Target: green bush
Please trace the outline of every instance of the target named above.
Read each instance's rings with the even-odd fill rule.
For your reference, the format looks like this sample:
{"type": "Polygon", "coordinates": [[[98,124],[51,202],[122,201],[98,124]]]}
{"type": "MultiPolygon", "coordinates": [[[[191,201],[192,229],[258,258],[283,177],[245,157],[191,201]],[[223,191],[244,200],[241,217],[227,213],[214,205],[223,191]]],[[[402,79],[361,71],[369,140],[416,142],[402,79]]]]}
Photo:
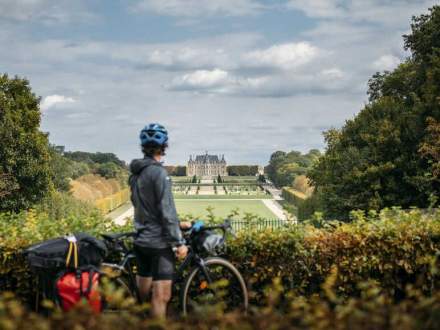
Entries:
{"type": "Polygon", "coordinates": [[[337,329],[379,330],[386,329],[406,330],[419,329],[438,329],[440,325],[440,293],[438,292],[430,296],[423,295],[419,290],[407,289],[407,298],[397,303],[372,282],[366,282],[359,285],[360,295],[342,302],[332,289],[339,275],[336,268],[324,282],[322,296],[316,295],[309,297],[290,295],[283,299],[284,289],[276,279],[267,289],[262,307],[252,308],[246,315],[241,313],[224,313],[218,305],[214,307],[200,306],[199,310],[185,318],[172,317],[165,321],[145,317],[141,308],[132,307],[119,313],[104,313],[96,316],[84,303],[66,314],[56,309],[48,318],[28,311],[10,294],[0,295],[0,329],[82,329],[105,330],[124,328],[152,330],[179,329],[290,329],[314,329],[318,330],[337,329]]]}
{"type": "Polygon", "coordinates": [[[30,273],[22,254],[23,249],[34,243],[51,238],[57,237],[76,232],[86,232],[97,236],[101,233],[115,230],[115,225],[109,220],[103,217],[95,210],[84,216],[75,216],[74,214],[67,212],[67,216],[54,220],[47,213],[39,211],[31,210],[16,214],[12,213],[0,213],[0,254],[2,257],[0,261],[0,292],[5,290],[15,292],[19,297],[28,302],[33,299],[33,295],[35,287],[30,273]]]}
{"type": "Polygon", "coordinates": [[[99,212],[97,208],[90,203],[79,200],[75,198],[68,193],[65,192],[53,191],[50,195],[44,198],[40,203],[35,206],[36,213],[43,213],[47,214],[49,219],[57,220],[69,217],[82,218],[87,218],[95,213],[99,212]]]}
{"type": "Polygon", "coordinates": [[[373,214],[366,218],[362,213],[353,213],[353,223],[326,222],[323,228],[318,229],[309,225],[299,225],[277,230],[256,231],[251,230],[241,231],[236,239],[229,244],[229,256],[240,269],[256,295],[256,301],[261,297],[263,288],[271,282],[273,278],[279,277],[285,287],[307,296],[320,292],[320,288],[333,266],[337,266],[340,274],[336,286],[337,293],[347,297],[358,294],[358,283],[372,279],[391,296],[398,298],[403,294],[406,285],[410,284],[427,293],[433,293],[440,283],[432,265],[438,265],[437,255],[440,249],[440,211],[426,216],[419,211],[404,212],[397,210],[385,210],[379,215],[373,214]]]}

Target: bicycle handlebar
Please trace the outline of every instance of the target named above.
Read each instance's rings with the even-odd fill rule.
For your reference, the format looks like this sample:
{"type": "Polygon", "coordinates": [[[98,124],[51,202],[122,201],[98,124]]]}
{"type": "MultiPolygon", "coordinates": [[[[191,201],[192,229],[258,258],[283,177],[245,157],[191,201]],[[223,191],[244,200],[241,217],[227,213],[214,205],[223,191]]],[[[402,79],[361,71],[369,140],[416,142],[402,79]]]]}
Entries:
{"type": "MultiPolygon", "coordinates": [[[[147,228],[147,226],[144,226],[137,228],[136,231],[116,234],[103,234],[102,237],[108,240],[116,241],[120,241],[121,239],[128,238],[133,238],[137,236],[143,230],[147,228]]],[[[200,232],[210,230],[220,229],[222,230],[224,235],[225,235],[227,230],[232,230],[232,227],[231,222],[229,219],[225,219],[224,223],[216,225],[207,226],[203,226],[196,232],[200,232]]],[[[183,230],[184,231],[190,235],[193,233],[193,227],[183,230]]]]}

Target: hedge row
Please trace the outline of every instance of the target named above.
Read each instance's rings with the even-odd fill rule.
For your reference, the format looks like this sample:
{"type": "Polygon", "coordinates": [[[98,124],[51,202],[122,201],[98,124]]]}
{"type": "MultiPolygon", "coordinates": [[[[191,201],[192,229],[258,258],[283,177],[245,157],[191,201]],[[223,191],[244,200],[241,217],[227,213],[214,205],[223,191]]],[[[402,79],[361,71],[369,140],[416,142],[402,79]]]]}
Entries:
{"type": "Polygon", "coordinates": [[[20,297],[26,300],[32,299],[34,289],[31,275],[26,267],[26,263],[21,253],[24,248],[34,243],[51,238],[62,236],[69,233],[80,232],[86,232],[97,236],[101,233],[120,230],[109,220],[104,218],[98,210],[92,211],[89,214],[79,217],[72,215],[56,220],[44,212],[38,212],[33,210],[17,214],[0,213],[0,291],[11,291],[16,293],[20,297]]]}
{"type": "Polygon", "coordinates": [[[114,210],[123,204],[129,201],[130,197],[130,191],[127,187],[118,192],[106,197],[96,200],[94,204],[104,215],[114,210]]]}
{"type": "MultiPolygon", "coordinates": [[[[367,217],[360,213],[356,215],[352,224],[329,223],[325,228],[318,229],[304,224],[281,229],[260,231],[255,230],[241,231],[236,239],[230,240],[227,253],[229,258],[240,268],[254,294],[254,302],[260,303],[265,288],[275,278],[280,278],[284,288],[305,296],[322,293],[322,285],[335,266],[338,270],[338,276],[334,286],[338,296],[349,298],[359,294],[359,283],[373,280],[387,295],[399,299],[404,297],[405,288],[409,284],[427,294],[434,294],[438,288],[440,283],[438,274],[440,249],[440,212],[424,215],[416,210],[409,212],[388,209],[380,214],[373,214],[367,217]]],[[[28,298],[33,289],[30,285],[30,278],[23,259],[20,255],[20,250],[32,243],[71,232],[85,231],[95,235],[103,232],[127,230],[115,227],[112,223],[97,214],[81,219],[71,217],[54,222],[45,215],[31,211],[16,215],[0,215],[0,252],[2,256],[0,267],[0,291],[9,290],[24,298],[28,298]]]]}
{"type": "Polygon", "coordinates": [[[440,249],[440,212],[424,215],[419,211],[404,212],[397,210],[386,210],[379,214],[373,214],[366,218],[362,213],[354,214],[353,223],[329,223],[325,228],[319,229],[306,225],[294,226],[279,230],[253,231],[242,231],[229,247],[228,255],[240,269],[256,294],[256,302],[262,293],[262,289],[276,277],[281,278],[284,287],[295,290],[299,294],[310,296],[321,291],[321,286],[333,267],[337,267],[339,271],[336,287],[338,294],[348,297],[358,294],[358,283],[369,280],[373,280],[390,295],[398,299],[402,298],[406,286],[410,284],[428,294],[432,294],[440,285],[438,273],[440,249]]]}

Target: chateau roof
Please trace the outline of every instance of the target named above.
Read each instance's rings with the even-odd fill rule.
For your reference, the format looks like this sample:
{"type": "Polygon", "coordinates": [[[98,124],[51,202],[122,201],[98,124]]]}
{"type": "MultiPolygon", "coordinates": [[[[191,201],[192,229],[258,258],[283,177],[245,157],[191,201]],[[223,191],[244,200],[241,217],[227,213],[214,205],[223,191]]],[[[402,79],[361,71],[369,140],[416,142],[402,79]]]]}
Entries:
{"type": "Polygon", "coordinates": [[[211,155],[205,154],[207,155],[197,155],[195,159],[196,162],[204,162],[202,163],[210,162],[212,163],[219,162],[219,159],[217,155],[211,155]]]}
{"type": "Polygon", "coordinates": [[[190,158],[189,162],[204,163],[226,163],[223,155],[221,158],[221,160],[219,155],[209,155],[207,152],[206,154],[200,155],[196,155],[193,159],[191,155],[190,158]]]}

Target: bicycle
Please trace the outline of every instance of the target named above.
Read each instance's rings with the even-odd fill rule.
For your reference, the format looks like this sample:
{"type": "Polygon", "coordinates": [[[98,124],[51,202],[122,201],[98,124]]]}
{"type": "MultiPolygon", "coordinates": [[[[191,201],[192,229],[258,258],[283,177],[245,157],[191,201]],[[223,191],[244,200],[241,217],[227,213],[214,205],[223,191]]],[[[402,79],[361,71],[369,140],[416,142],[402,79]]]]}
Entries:
{"type": "MultiPolygon", "coordinates": [[[[198,306],[209,304],[213,305],[222,304],[225,310],[241,310],[245,312],[248,307],[248,294],[245,282],[242,276],[235,266],[227,260],[218,256],[218,252],[223,248],[226,237],[226,233],[232,229],[230,222],[226,220],[223,224],[207,226],[203,225],[197,230],[193,227],[183,231],[189,249],[187,256],[177,268],[173,282],[173,291],[177,285],[181,287],[179,298],[182,314],[186,315],[198,306]],[[215,230],[222,230],[222,235],[214,234],[215,230]]],[[[136,282],[135,256],[131,248],[127,245],[127,240],[135,238],[140,230],[133,232],[102,235],[110,250],[119,255],[119,262],[115,263],[103,262],[102,269],[104,273],[111,274],[117,285],[123,289],[141,303],[140,295],[136,282]]]]}

